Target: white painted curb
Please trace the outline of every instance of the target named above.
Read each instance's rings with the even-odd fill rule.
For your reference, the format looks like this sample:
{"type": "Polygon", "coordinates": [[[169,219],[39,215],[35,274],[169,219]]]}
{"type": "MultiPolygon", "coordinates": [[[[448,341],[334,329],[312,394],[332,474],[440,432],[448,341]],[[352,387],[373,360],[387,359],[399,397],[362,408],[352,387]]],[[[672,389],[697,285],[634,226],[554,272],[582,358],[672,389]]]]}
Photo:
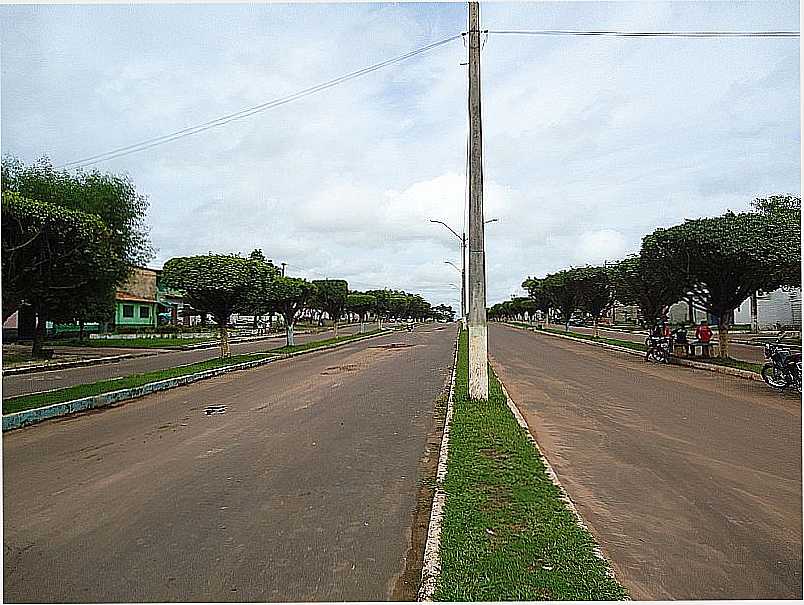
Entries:
{"type": "Polygon", "coordinates": [[[529,440],[533,445],[546,468],[547,475],[559,491],[560,498],[566,505],[576,518],[576,523],[586,531],[592,538],[595,544],[593,551],[594,555],[599,559],[604,562],[607,575],[616,580],[611,564],[604,555],[599,545],[592,534],[574,503],[562,485],[557,475],[538,444],[529,426],[515,403],[511,398],[505,387],[499,377],[499,373],[495,371],[498,382],[506,398],[507,404],[517,422],[526,432],[529,440]]]}
{"type": "Polygon", "coordinates": [[[453,397],[457,367],[458,351],[461,331],[459,331],[456,341],[453,366],[441,445],[437,470],[435,493],[433,499],[427,537],[423,559],[421,582],[417,597],[417,601],[431,601],[436,588],[441,569],[440,551],[440,539],[446,496],[443,485],[446,477],[448,457],[450,428],[453,414],[453,397]]]}

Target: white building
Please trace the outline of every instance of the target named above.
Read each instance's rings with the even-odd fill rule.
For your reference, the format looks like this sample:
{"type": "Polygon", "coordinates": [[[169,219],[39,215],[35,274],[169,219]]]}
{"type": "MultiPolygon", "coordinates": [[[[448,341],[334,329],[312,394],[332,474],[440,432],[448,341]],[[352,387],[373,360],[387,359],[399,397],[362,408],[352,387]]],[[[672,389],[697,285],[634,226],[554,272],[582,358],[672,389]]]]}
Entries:
{"type": "MultiPolygon", "coordinates": [[[[771,292],[757,292],[757,321],[759,330],[775,330],[778,323],[782,327],[801,329],[802,322],[801,289],[797,288],[784,287],[771,292]]],[[[751,324],[751,304],[749,298],[740,305],[735,311],[735,323],[742,324],[751,324]]]]}

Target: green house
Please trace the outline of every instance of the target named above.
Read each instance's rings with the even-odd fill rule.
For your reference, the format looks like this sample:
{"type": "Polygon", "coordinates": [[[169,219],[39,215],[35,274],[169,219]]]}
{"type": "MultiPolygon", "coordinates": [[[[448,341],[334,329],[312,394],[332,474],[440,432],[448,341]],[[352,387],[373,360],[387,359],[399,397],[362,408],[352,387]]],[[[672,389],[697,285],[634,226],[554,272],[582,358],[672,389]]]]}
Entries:
{"type": "Polygon", "coordinates": [[[115,295],[115,327],[157,327],[157,270],[141,267],[133,267],[128,279],[117,291],[115,295]]]}

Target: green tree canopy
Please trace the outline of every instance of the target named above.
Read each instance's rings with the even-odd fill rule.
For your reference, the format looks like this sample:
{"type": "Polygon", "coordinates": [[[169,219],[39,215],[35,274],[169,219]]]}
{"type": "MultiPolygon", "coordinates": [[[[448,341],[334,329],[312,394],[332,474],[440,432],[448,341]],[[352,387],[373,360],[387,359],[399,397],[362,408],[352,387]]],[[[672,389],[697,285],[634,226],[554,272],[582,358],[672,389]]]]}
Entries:
{"type": "Polygon", "coordinates": [[[578,276],[575,269],[568,269],[549,274],[541,280],[541,288],[551,302],[552,306],[558,309],[561,314],[562,320],[567,328],[572,315],[580,306],[580,300],[577,286],[578,276]]]}
{"type": "Polygon", "coordinates": [[[337,334],[337,328],[338,322],[345,309],[348,294],[349,293],[347,280],[327,279],[325,280],[315,280],[312,282],[316,287],[316,291],[314,302],[316,307],[326,312],[334,324],[335,333],[337,334]]]}
{"type": "Polygon", "coordinates": [[[228,337],[228,322],[232,312],[248,312],[256,297],[268,298],[268,288],[277,274],[276,268],[264,262],[248,259],[235,255],[208,255],[173,258],[166,262],[163,269],[162,280],[166,286],[180,289],[185,292],[185,300],[194,308],[202,312],[210,313],[219,327],[221,342],[221,357],[230,356],[228,337]]]}
{"type": "Polygon", "coordinates": [[[754,292],[760,290],[773,290],[790,281],[792,276],[790,257],[795,257],[797,247],[800,260],[800,226],[797,231],[786,219],[781,219],[768,212],[726,213],[722,216],[690,220],[669,228],[658,229],[644,238],[641,253],[649,262],[650,269],[660,278],[687,289],[694,303],[717,317],[721,357],[728,357],[729,329],[733,322],[733,311],[754,292]]]}
{"type": "Polygon", "coordinates": [[[579,308],[592,316],[594,321],[594,337],[598,336],[598,324],[601,317],[611,306],[614,300],[614,291],[606,268],[599,266],[586,266],[573,269],[574,285],[577,292],[579,308]]]}
{"type": "Polygon", "coordinates": [[[373,295],[358,293],[350,293],[347,298],[346,306],[347,310],[358,315],[361,323],[360,329],[362,333],[364,328],[363,324],[367,315],[374,310],[376,299],[373,295]]]}
{"type": "Polygon", "coordinates": [[[279,276],[273,279],[268,288],[267,300],[270,308],[283,316],[286,325],[287,341],[288,346],[294,346],[294,327],[296,318],[316,293],[316,286],[304,279],[279,276]]]}
{"type": "Polygon", "coordinates": [[[115,264],[118,259],[113,236],[97,215],[61,207],[51,203],[27,199],[17,193],[4,191],[2,195],[2,301],[4,321],[24,303],[31,304],[38,317],[37,331],[34,341],[34,353],[38,355],[46,319],[72,319],[77,308],[83,306],[87,309],[97,298],[97,287],[115,280],[115,264]]]}

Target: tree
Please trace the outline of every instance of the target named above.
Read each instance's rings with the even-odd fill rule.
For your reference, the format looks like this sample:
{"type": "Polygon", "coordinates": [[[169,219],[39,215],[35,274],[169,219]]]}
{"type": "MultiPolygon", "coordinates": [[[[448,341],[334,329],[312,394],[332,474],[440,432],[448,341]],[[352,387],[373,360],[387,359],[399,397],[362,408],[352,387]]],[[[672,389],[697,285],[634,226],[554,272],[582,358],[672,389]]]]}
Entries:
{"type": "Polygon", "coordinates": [[[326,312],[330,318],[334,323],[334,335],[337,336],[338,326],[338,322],[345,309],[348,292],[348,283],[344,280],[339,280],[327,279],[325,280],[315,280],[312,282],[316,287],[315,301],[314,303],[316,307],[326,312]]]}
{"type": "Polygon", "coordinates": [[[434,320],[441,322],[453,322],[455,319],[455,312],[453,308],[448,305],[441,304],[433,307],[434,320]]]}
{"type": "Polygon", "coordinates": [[[295,346],[294,333],[295,320],[299,314],[316,293],[316,286],[302,278],[280,277],[273,279],[268,289],[267,300],[271,309],[281,314],[285,321],[287,340],[287,346],[295,346]]]}
{"type": "Polygon", "coordinates": [[[688,220],[682,224],[664,229],[658,229],[644,238],[642,248],[651,263],[651,268],[662,278],[671,280],[688,288],[690,297],[700,307],[717,317],[720,357],[728,357],[730,329],[733,323],[734,310],[756,290],[773,290],[793,280],[795,276],[791,270],[791,256],[800,266],[800,227],[773,213],[765,212],[727,213],[718,217],[688,220]]]}
{"type": "Polygon", "coordinates": [[[599,321],[601,317],[611,306],[614,300],[614,292],[606,268],[598,266],[585,266],[573,270],[574,280],[574,286],[577,292],[579,305],[582,310],[592,316],[594,321],[593,338],[599,338],[599,321]]]}
{"type": "Polygon", "coordinates": [[[549,312],[552,302],[546,291],[543,289],[543,280],[537,278],[529,277],[523,281],[522,286],[528,293],[529,298],[532,300],[536,308],[542,315],[542,323],[540,327],[544,327],[549,317],[549,312]]]}
{"type": "Polygon", "coordinates": [[[541,287],[545,294],[549,299],[554,307],[560,311],[562,320],[565,325],[565,331],[569,330],[569,322],[573,313],[579,306],[580,302],[576,285],[576,276],[573,269],[567,269],[555,273],[549,274],[541,280],[541,287]]]}
{"type": "Polygon", "coordinates": [[[391,316],[398,320],[406,317],[408,309],[409,301],[408,296],[404,294],[392,294],[389,299],[389,312],[391,316]]]}
{"type": "Polygon", "coordinates": [[[372,310],[377,318],[378,324],[378,329],[382,329],[382,320],[388,318],[390,313],[390,299],[391,293],[387,290],[369,290],[364,293],[372,296],[376,299],[372,310]]]}
{"type": "Polygon", "coordinates": [[[654,251],[643,248],[641,255],[631,255],[607,268],[616,301],[626,305],[638,305],[644,322],[651,322],[658,318],[665,316],[670,306],[681,299],[687,293],[686,285],[679,275],[666,277],[655,269],[659,260],[650,256],[654,251]]]}
{"type": "Polygon", "coordinates": [[[31,165],[26,165],[18,159],[8,156],[2,160],[2,190],[16,192],[27,198],[97,215],[115,237],[112,242],[116,253],[113,266],[108,267],[116,270],[118,280],[114,285],[121,283],[128,277],[131,266],[145,265],[153,256],[145,221],[149,200],[143,195],[139,194],[130,178],[98,171],[70,173],[66,170],[55,170],[48,158],[44,157],[31,165]]]}
{"type": "Polygon", "coordinates": [[[785,195],[778,195],[765,198],[757,198],[751,204],[753,211],[763,217],[775,229],[779,239],[779,244],[785,246],[786,250],[785,262],[776,267],[769,267],[777,272],[776,281],[783,286],[801,287],[802,283],[801,270],[801,198],[797,196],[785,195]]]}
{"type": "Polygon", "coordinates": [[[210,255],[172,258],[164,264],[162,276],[163,282],[166,286],[184,290],[186,301],[195,309],[212,315],[219,328],[221,357],[230,357],[231,353],[228,340],[228,324],[231,314],[235,312],[246,312],[257,296],[268,298],[268,290],[271,283],[278,275],[275,267],[264,262],[244,258],[234,255],[210,255]]]}
{"type": "Polygon", "coordinates": [[[346,308],[359,316],[360,324],[360,333],[364,333],[364,324],[367,314],[373,310],[377,299],[372,295],[357,293],[350,293],[347,298],[346,308]]]}
{"type": "Polygon", "coordinates": [[[114,278],[117,258],[112,234],[97,216],[44,202],[27,199],[13,192],[2,193],[2,304],[4,321],[24,303],[31,305],[37,317],[32,350],[35,357],[40,355],[46,322],[49,318],[61,319],[74,313],[76,308],[98,299],[95,285],[107,283],[114,278]]]}

